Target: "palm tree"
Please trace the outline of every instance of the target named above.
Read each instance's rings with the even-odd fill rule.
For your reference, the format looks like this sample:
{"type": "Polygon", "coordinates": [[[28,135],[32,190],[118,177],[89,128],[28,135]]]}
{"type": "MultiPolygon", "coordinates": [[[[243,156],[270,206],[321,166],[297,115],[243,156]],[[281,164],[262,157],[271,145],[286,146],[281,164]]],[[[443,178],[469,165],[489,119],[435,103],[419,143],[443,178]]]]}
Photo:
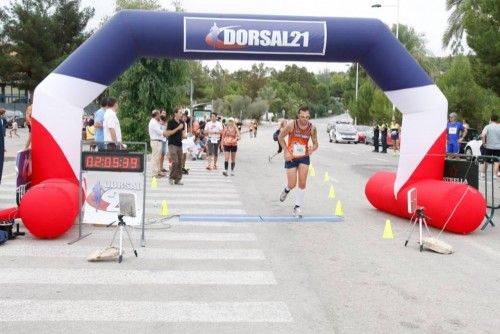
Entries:
{"type": "Polygon", "coordinates": [[[443,36],[442,43],[443,41],[443,48],[450,46],[453,54],[462,53],[463,49],[462,40],[465,29],[464,24],[464,16],[466,9],[466,5],[473,8],[477,6],[478,2],[477,0],[446,0],[446,9],[451,12],[448,21],[448,26],[443,36]]]}

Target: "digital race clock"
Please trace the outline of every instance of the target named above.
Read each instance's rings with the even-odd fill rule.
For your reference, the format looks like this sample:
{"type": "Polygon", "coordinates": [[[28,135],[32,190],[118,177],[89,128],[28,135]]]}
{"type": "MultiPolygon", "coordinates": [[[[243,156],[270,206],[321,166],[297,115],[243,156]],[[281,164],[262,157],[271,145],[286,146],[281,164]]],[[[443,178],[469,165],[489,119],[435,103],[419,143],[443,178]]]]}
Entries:
{"type": "Polygon", "coordinates": [[[132,153],[116,151],[105,151],[99,152],[82,152],[82,170],[93,171],[102,171],[123,172],[142,173],[144,170],[144,155],[139,153],[132,153]]]}

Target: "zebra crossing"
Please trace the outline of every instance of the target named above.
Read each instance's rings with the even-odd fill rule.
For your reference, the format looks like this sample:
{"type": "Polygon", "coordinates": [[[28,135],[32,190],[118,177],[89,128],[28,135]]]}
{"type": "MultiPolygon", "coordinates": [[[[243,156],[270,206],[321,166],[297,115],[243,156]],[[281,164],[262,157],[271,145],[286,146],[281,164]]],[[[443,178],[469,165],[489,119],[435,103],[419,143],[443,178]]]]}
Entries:
{"type": "Polygon", "coordinates": [[[174,215],[179,214],[245,214],[246,212],[235,187],[231,176],[227,177],[223,176],[221,170],[211,171],[206,171],[206,161],[191,161],[187,162],[189,170],[189,175],[183,175],[183,186],[171,185],[168,182],[168,178],[158,178],[156,190],[151,187],[152,181],[151,171],[147,171],[146,198],[146,216],[150,218],[159,215],[162,201],[167,201],[170,214],[174,215]]]}
{"type": "MultiPolygon", "coordinates": [[[[290,332],[294,325],[294,318],[283,295],[269,259],[262,249],[253,224],[247,223],[183,221],[172,219],[166,223],[146,226],[146,247],[138,249],[139,257],[134,257],[127,242],[123,262],[91,263],[84,260],[90,253],[108,244],[115,229],[91,225],[85,228],[93,230],[91,235],[71,245],[66,244],[76,238],[76,227],[58,240],[37,240],[28,235],[0,246],[0,309],[0,321],[6,332],[68,332],[106,332],[127,331],[135,328],[142,332],[166,332],[170,331],[215,333],[226,332],[290,332]],[[22,330],[17,326],[22,321],[22,330]]],[[[244,214],[245,210],[230,176],[225,178],[220,172],[207,172],[202,162],[190,165],[190,174],[183,178],[184,186],[168,185],[168,179],[158,179],[156,189],[151,189],[149,174],[146,196],[147,217],[158,217],[160,201],[167,201],[171,214],[189,213],[196,214],[225,213],[244,214]]],[[[3,207],[16,204],[6,194],[14,189],[13,181],[5,180],[0,191],[0,202],[3,207]]],[[[140,237],[140,228],[130,228],[136,246],[140,237]]]]}

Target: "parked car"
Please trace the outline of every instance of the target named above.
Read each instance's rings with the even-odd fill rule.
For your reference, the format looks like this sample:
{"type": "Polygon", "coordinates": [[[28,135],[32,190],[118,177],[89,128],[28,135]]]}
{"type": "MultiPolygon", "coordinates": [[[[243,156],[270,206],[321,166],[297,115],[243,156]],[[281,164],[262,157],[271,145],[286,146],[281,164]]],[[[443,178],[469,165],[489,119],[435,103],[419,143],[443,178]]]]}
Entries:
{"type": "Polygon", "coordinates": [[[355,127],[351,124],[337,123],[339,124],[334,124],[329,133],[330,142],[334,142],[339,143],[339,142],[352,143],[357,143],[356,139],[357,135],[357,131],[355,127]]]}
{"type": "MultiPolygon", "coordinates": [[[[472,128],[468,128],[470,129],[467,129],[467,133],[463,140],[460,144],[460,151],[459,153],[463,154],[467,154],[466,151],[466,146],[468,142],[473,141],[477,141],[481,142],[480,135],[477,129],[472,128]]],[[[477,143],[472,143],[472,147],[473,147],[477,146],[477,143]]]]}
{"type": "MultiPolygon", "coordinates": [[[[356,141],[359,143],[365,143],[366,141],[366,132],[371,129],[371,127],[363,125],[357,125],[355,127],[357,131],[357,137],[356,141]]],[[[373,138],[373,133],[372,136],[373,138]]]]}
{"type": "MultiPolygon", "coordinates": [[[[371,126],[365,133],[366,135],[365,144],[373,146],[374,144],[373,138],[374,139],[373,129],[371,126]]],[[[387,143],[388,147],[390,147],[394,144],[393,143],[390,133],[388,132],[386,139],[387,139],[387,143]]],[[[381,137],[379,132],[379,146],[381,146],[381,137]]]]}
{"type": "Polygon", "coordinates": [[[482,141],[480,135],[476,129],[473,129],[469,128],[467,134],[464,139],[460,145],[460,153],[463,153],[470,156],[477,156],[482,155],[481,151],[482,141]]]}

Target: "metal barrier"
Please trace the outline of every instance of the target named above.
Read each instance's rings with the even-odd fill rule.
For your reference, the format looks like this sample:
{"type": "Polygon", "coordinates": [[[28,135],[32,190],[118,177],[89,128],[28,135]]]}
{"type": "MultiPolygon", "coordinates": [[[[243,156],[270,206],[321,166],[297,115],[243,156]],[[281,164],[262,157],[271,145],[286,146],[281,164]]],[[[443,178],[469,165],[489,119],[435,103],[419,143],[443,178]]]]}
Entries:
{"type": "Polygon", "coordinates": [[[485,166],[486,170],[491,163],[491,187],[488,186],[489,179],[486,174],[484,178],[484,190],[483,194],[487,205],[485,215],[485,221],[480,230],[485,230],[488,225],[495,227],[493,220],[495,212],[495,210],[500,209],[500,203],[495,204],[495,184],[496,178],[494,164],[496,163],[500,163],[500,158],[495,156],[475,156],[460,154],[447,154],[445,162],[445,167],[444,180],[454,182],[466,183],[480,191],[480,182],[483,181],[479,177],[479,164],[488,164],[485,166]]]}
{"type": "MultiPolygon", "coordinates": [[[[488,210],[485,214],[486,220],[480,230],[484,230],[490,224],[495,227],[493,220],[495,210],[500,208],[500,203],[497,205],[495,205],[494,191],[495,187],[495,182],[496,178],[494,164],[500,162],[500,158],[495,156],[478,156],[477,159],[478,163],[491,164],[491,198],[489,206],[488,203],[488,179],[485,173],[484,184],[485,189],[484,196],[486,200],[487,204],[487,209],[490,209],[489,215],[488,210]]],[[[485,168],[488,168],[487,164],[485,168]]]]}

